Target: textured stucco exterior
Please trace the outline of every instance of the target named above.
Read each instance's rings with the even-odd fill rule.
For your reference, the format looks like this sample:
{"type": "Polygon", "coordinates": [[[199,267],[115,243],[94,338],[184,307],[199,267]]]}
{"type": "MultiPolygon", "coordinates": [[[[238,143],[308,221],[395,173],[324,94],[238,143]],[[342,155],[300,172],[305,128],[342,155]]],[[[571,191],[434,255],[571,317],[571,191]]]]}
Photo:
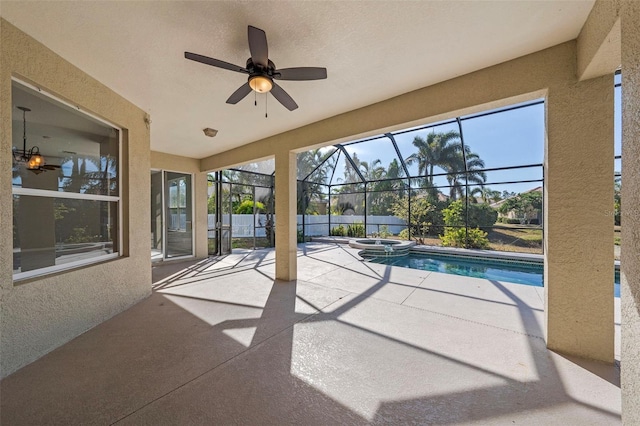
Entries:
{"type": "Polygon", "coordinates": [[[583,27],[577,40],[578,53],[577,60],[577,75],[582,80],[598,77],[610,73],[620,66],[621,47],[620,42],[620,27],[619,12],[622,3],[618,0],[596,1],[583,27]]]}
{"type": "Polygon", "coordinates": [[[545,169],[544,242],[545,264],[544,274],[545,290],[546,337],[548,347],[557,351],[586,357],[611,363],[614,359],[614,303],[612,282],[614,258],[612,239],[614,223],[611,214],[613,195],[613,159],[614,155],[613,130],[614,103],[613,73],[600,78],[588,80],[568,87],[549,91],[546,105],[547,141],[545,148],[545,169]]]}
{"type": "Polygon", "coordinates": [[[295,153],[285,150],[276,152],[275,159],[275,195],[276,199],[275,212],[276,219],[275,228],[276,260],[276,278],[285,281],[291,281],[297,278],[297,206],[296,202],[297,198],[297,158],[295,153]]]}
{"type": "Polygon", "coordinates": [[[200,160],[153,151],[151,153],[151,168],[155,170],[162,170],[186,173],[191,173],[193,177],[193,203],[194,225],[195,251],[194,255],[198,258],[204,258],[208,256],[208,227],[207,214],[208,184],[206,172],[200,172],[200,160]]]}
{"type": "Polygon", "coordinates": [[[0,376],[5,376],[134,304],[151,293],[151,280],[149,258],[149,195],[150,135],[146,124],[144,112],[4,20],[0,20],[0,131],[0,200],[0,276],[2,304],[0,347],[0,376]],[[12,277],[12,238],[11,151],[11,76],[31,83],[79,107],[111,122],[123,129],[122,187],[124,256],[115,260],[15,284],[12,277]]]}
{"type": "Polygon", "coordinates": [[[622,324],[621,375],[623,406],[622,418],[625,425],[640,425],[640,2],[629,0],[624,2],[621,14],[622,49],[622,76],[623,82],[622,115],[623,124],[622,135],[623,174],[622,179],[622,223],[621,281],[622,324]]]}

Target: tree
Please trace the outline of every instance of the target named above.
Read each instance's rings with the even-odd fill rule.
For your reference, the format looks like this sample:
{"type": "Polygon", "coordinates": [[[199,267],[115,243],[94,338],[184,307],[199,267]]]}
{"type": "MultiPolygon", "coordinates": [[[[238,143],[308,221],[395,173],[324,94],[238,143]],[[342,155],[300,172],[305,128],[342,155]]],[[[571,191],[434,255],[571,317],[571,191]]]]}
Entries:
{"type": "Polygon", "coordinates": [[[450,197],[454,200],[464,196],[464,185],[467,180],[472,183],[483,185],[486,180],[486,174],[481,170],[486,166],[478,154],[471,152],[469,146],[462,147],[459,133],[455,131],[450,131],[445,133],[430,132],[425,139],[420,136],[414,138],[413,145],[419,150],[405,159],[406,163],[410,165],[417,163],[419,175],[427,175],[423,180],[423,185],[428,188],[429,197],[433,200],[437,199],[438,190],[434,188],[434,171],[436,166],[448,173],[447,177],[450,187],[450,197]],[[467,172],[465,181],[465,170],[467,172]]]}
{"type": "Polygon", "coordinates": [[[530,224],[531,220],[534,219],[534,213],[542,209],[542,193],[539,191],[528,191],[530,192],[521,193],[505,200],[503,204],[499,208],[499,212],[503,214],[507,214],[511,211],[514,211],[516,215],[523,223],[530,224]]]}
{"type": "Polygon", "coordinates": [[[248,199],[246,199],[238,205],[234,210],[234,213],[239,214],[253,214],[255,209],[256,212],[265,212],[265,205],[259,201],[255,201],[248,199]]]}
{"type": "Polygon", "coordinates": [[[477,203],[478,202],[477,198],[480,198],[484,203],[489,204],[494,203],[502,199],[500,191],[492,190],[488,187],[481,185],[480,187],[476,187],[471,191],[470,196],[472,197],[471,202],[477,203]]]}
{"type": "Polygon", "coordinates": [[[502,193],[501,198],[503,199],[507,199],[511,197],[514,197],[518,194],[514,192],[510,192],[506,190],[505,189],[502,193]]]}
{"type": "MultiPolygon", "coordinates": [[[[380,171],[376,170],[376,176],[382,180],[370,182],[368,185],[367,211],[372,215],[387,215],[392,214],[392,207],[399,197],[401,198],[405,196],[405,185],[402,179],[404,174],[397,159],[393,159],[387,168],[380,171]]],[[[380,161],[377,159],[375,163],[380,161]]]]}
{"type": "Polygon", "coordinates": [[[322,149],[316,149],[300,153],[297,156],[298,177],[297,194],[297,208],[298,214],[317,214],[317,207],[310,202],[314,199],[323,203],[326,199],[326,191],[321,190],[328,184],[329,177],[335,166],[337,158],[335,154],[335,150],[328,152],[322,149]]]}
{"type": "Polygon", "coordinates": [[[405,161],[409,166],[417,162],[418,168],[418,173],[426,176],[423,183],[426,187],[433,188],[433,180],[434,168],[437,166],[443,168],[457,161],[458,152],[461,150],[461,145],[458,132],[450,131],[446,133],[438,132],[433,132],[428,134],[426,139],[420,136],[416,136],[413,141],[413,145],[419,150],[405,159],[405,161]]]}
{"type": "Polygon", "coordinates": [[[450,198],[454,200],[465,197],[465,186],[467,182],[483,186],[486,179],[486,173],[481,170],[485,168],[485,162],[480,158],[478,154],[471,152],[470,147],[465,145],[464,150],[464,155],[462,148],[457,152],[450,163],[442,166],[444,170],[448,173],[447,180],[450,186],[450,198]],[[466,174],[465,171],[465,158],[466,160],[466,174]]]}
{"type": "MultiPolygon", "coordinates": [[[[345,163],[344,172],[344,179],[338,179],[339,182],[348,183],[362,183],[362,179],[360,177],[358,173],[361,169],[361,162],[356,153],[355,152],[351,155],[350,155],[353,165],[352,165],[351,161],[345,160],[344,165],[345,163]]],[[[368,168],[368,163],[366,167],[368,168]]]]}
{"type": "Polygon", "coordinates": [[[433,215],[438,213],[435,208],[426,197],[412,199],[410,213],[409,215],[409,201],[408,197],[397,198],[396,203],[392,206],[392,210],[395,216],[404,219],[408,221],[408,226],[411,232],[411,236],[420,243],[423,243],[422,237],[429,235],[431,229],[430,228],[433,223],[433,215]]]}
{"type": "Polygon", "coordinates": [[[210,214],[215,214],[217,205],[216,202],[216,197],[215,192],[208,198],[207,203],[207,213],[210,214]]]}

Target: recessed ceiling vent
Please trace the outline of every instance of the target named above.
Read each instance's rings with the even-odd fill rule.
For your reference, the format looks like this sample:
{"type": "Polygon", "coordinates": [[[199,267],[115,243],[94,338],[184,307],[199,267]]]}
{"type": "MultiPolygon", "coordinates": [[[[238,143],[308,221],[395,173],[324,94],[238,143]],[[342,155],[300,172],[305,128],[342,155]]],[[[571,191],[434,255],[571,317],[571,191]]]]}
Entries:
{"type": "Polygon", "coordinates": [[[206,128],[204,129],[203,130],[204,134],[209,137],[214,137],[217,135],[218,131],[218,130],[210,128],[206,128]]]}

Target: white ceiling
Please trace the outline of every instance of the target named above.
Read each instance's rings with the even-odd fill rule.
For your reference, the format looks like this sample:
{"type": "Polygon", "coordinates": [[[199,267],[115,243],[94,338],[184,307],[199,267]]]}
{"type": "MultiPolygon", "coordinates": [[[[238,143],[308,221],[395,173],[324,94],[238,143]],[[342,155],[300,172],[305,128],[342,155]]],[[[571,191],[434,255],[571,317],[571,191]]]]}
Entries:
{"type": "Polygon", "coordinates": [[[244,144],[552,46],[576,38],[595,0],[567,1],[320,1],[234,2],[212,1],[83,1],[10,1],[2,0],[0,15],[150,114],[152,121],[151,145],[153,150],[201,158],[244,144]],[[265,95],[258,95],[258,107],[254,106],[253,93],[235,106],[224,102],[246,79],[245,75],[208,66],[184,59],[185,50],[244,66],[249,54],[247,42],[248,24],[266,30],[270,59],[280,68],[303,66],[322,66],[328,69],[328,79],[308,82],[282,81],[280,85],[298,102],[299,108],[291,113],[268,94],[269,117],[264,117],[265,95]],[[218,128],[219,134],[213,139],[203,136],[202,129],[206,127],[218,128]]]}

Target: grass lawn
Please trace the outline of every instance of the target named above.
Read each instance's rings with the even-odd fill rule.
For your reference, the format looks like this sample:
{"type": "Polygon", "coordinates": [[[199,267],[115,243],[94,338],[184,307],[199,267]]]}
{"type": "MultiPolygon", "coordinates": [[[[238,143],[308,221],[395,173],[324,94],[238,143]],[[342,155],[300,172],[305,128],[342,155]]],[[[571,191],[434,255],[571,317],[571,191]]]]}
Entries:
{"type": "MultiPolygon", "coordinates": [[[[536,225],[519,225],[501,224],[487,231],[490,245],[489,249],[499,251],[530,253],[539,254],[543,253],[542,241],[543,235],[542,229],[536,225]]],[[[428,236],[421,238],[417,243],[432,246],[441,246],[441,240],[436,236],[428,236]]],[[[614,230],[614,245],[620,246],[620,227],[616,226],[614,230]]],[[[619,261],[619,248],[616,252],[615,258],[619,261]]]]}
{"type": "MultiPolygon", "coordinates": [[[[490,243],[489,250],[516,252],[542,254],[542,229],[536,225],[518,225],[500,224],[500,227],[495,227],[487,231],[487,237],[490,243]]],[[[425,236],[415,240],[420,244],[432,246],[441,246],[441,239],[437,236],[425,236]]]]}
{"type": "Polygon", "coordinates": [[[232,248],[252,249],[257,248],[263,248],[270,247],[268,239],[264,237],[257,237],[255,240],[255,247],[253,238],[232,238],[232,248]]]}
{"type": "Polygon", "coordinates": [[[488,231],[488,237],[490,244],[490,248],[494,250],[503,251],[534,253],[542,254],[543,250],[542,245],[543,232],[539,226],[513,225],[503,224],[499,227],[495,227],[488,231]],[[518,229],[518,227],[523,228],[525,229],[518,229]]]}

